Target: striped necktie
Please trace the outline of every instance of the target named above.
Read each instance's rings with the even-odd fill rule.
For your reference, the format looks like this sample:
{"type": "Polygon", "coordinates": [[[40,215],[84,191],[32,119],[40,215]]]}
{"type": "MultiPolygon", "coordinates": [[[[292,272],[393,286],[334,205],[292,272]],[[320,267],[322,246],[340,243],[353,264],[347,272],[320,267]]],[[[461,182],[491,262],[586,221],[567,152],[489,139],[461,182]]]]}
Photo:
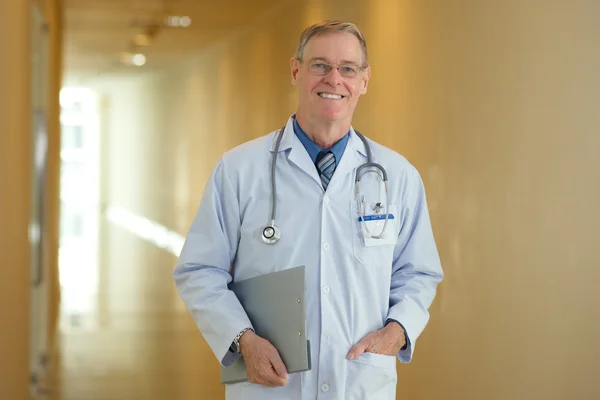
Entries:
{"type": "Polygon", "coordinates": [[[324,189],[326,189],[333,175],[334,171],[336,167],[336,162],[334,154],[330,151],[323,151],[319,153],[317,159],[316,164],[324,189]]]}

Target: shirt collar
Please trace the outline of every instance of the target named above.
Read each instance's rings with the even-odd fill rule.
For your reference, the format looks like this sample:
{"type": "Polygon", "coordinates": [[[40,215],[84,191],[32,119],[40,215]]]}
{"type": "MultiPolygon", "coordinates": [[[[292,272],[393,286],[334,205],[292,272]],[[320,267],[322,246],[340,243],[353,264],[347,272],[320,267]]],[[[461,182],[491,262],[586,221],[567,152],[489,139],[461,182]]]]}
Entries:
{"type": "Polygon", "coordinates": [[[311,140],[302,129],[296,119],[294,114],[293,119],[293,125],[295,134],[304,146],[313,162],[316,163],[317,155],[323,150],[328,150],[332,151],[335,157],[336,163],[339,163],[346,147],[350,133],[349,132],[345,135],[329,149],[322,149],[311,140]]]}

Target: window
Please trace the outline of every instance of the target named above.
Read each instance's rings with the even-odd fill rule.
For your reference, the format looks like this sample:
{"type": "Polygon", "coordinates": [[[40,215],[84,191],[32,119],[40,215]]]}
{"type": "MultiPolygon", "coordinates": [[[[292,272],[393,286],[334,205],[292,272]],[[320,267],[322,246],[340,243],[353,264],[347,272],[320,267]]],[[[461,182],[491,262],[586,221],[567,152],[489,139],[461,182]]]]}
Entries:
{"type": "Polygon", "coordinates": [[[62,142],[61,147],[64,149],[82,149],[84,146],[84,130],[83,126],[75,125],[63,125],[61,137],[62,137],[62,142]]]}
{"type": "Polygon", "coordinates": [[[74,209],[70,204],[66,204],[65,202],[61,202],[60,236],[63,238],[79,238],[83,236],[84,232],[84,215],[80,212],[74,209]]]}

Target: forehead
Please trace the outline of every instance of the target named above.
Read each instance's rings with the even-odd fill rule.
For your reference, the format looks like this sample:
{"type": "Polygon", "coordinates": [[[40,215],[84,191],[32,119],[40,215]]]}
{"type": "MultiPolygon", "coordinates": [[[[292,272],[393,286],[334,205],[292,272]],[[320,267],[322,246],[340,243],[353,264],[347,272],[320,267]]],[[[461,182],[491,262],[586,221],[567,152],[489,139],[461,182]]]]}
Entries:
{"type": "Polygon", "coordinates": [[[317,36],[313,36],[307,43],[302,57],[308,61],[315,58],[322,59],[329,62],[336,63],[345,63],[349,62],[353,63],[360,64],[362,59],[362,51],[359,40],[354,34],[345,32],[334,32],[330,33],[324,33],[317,36]]]}

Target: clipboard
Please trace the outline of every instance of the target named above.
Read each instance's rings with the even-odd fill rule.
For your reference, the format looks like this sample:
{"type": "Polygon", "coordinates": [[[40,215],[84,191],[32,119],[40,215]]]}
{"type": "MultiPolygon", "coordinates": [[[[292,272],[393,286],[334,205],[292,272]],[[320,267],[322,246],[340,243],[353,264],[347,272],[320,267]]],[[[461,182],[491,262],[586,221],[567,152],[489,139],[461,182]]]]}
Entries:
{"type": "MultiPolygon", "coordinates": [[[[311,370],[310,342],[307,338],[306,325],[305,286],[305,266],[299,266],[231,283],[229,287],[236,295],[248,315],[256,334],[268,340],[278,351],[288,373],[302,372],[311,370]]],[[[221,366],[221,383],[229,384],[247,381],[248,379],[243,357],[241,357],[228,367],[221,366]]]]}

